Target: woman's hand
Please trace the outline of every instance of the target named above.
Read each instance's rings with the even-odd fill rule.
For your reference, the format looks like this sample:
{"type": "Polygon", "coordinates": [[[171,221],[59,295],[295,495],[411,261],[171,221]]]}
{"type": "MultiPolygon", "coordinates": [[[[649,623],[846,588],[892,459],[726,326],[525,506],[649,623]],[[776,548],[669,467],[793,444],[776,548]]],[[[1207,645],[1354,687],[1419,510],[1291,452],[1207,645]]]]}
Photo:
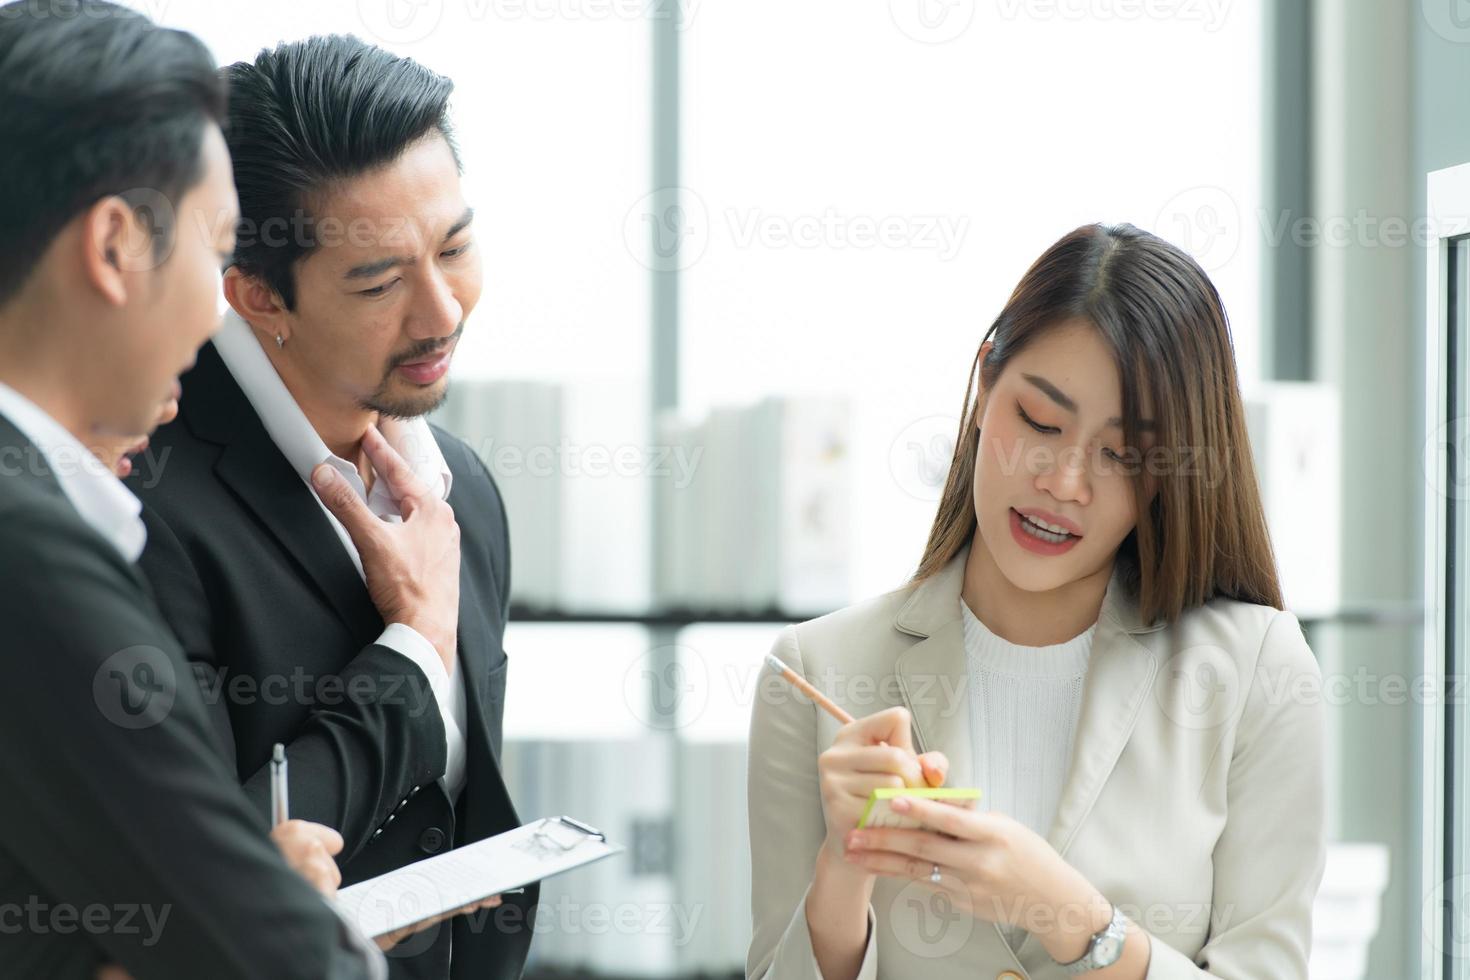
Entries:
{"type": "Polygon", "coordinates": [[[827,827],[827,848],[840,856],[846,835],[855,828],[874,789],[932,786],[942,785],[948,770],[948,760],[942,753],[934,752],[917,756],[913,750],[910,713],[903,707],[895,707],[854,721],[839,730],[832,746],[818,757],[820,790],[827,827]]]}
{"type": "Polygon", "coordinates": [[[326,898],[335,898],[342,875],[333,857],[343,849],[343,840],[338,832],[326,826],[302,820],[287,820],[274,828],[269,835],[285,858],[289,866],[304,878],[326,898]]]}
{"type": "MultiPolygon", "coordinates": [[[[847,861],[873,874],[920,881],[926,886],[947,893],[956,906],[983,920],[1021,927],[1035,935],[1057,962],[1066,963],[1078,959],[1087,951],[1089,938],[1109,925],[1112,909],[1108,901],[1040,836],[1011,817],[994,813],[978,813],[952,805],[917,799],[897,799],[892,809],[921,821],[926,829],[910,830],[876,828],[850,832],[846,837],[847,861]],[[931,885],[930,876],[935,864],[940,868],[941,882],[931,885]]],[[[1141,942],[1145,965],[1147,940],[1130,938],[1130,947],[1141,942]]]]}

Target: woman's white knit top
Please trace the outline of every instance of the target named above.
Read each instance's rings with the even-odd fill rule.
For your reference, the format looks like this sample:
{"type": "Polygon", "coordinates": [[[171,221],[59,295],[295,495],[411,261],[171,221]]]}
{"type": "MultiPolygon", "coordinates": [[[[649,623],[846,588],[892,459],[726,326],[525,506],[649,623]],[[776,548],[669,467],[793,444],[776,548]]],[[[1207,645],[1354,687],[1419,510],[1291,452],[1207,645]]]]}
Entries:
{"type": "Polygon", "coordinates": [[[970,711],[977,785],[982,795],[978,810],[1004,813],[1047,837],[1068,772],[1096,624],[1064,643],[1039,647],[1018,645],[1001,638],[984,625],[961,599],[970,693],[970,711]]]}
{"type": "MultiPolygon", "coordinates": [[[[1049,832],[1068,772],[1096,624],[1064,643],[1039,647],[1017,645],[995,634],[978,619],[961,598],[969,687],[970,711],[976,782],[982,793],[977,809],[1007,814],[1045,838],[1049,832]]],[[[1018,948],[1026,933],[1018,926],[1002,926],[1001,933],[1012,948],[1018,948]]]]}

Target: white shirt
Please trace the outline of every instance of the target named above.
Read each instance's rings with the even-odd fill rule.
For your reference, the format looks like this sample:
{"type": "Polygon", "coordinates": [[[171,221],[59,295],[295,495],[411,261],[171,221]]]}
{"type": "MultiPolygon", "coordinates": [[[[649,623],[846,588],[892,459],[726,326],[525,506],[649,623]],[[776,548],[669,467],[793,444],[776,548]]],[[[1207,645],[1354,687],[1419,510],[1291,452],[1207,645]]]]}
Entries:
{"type": "MultiPolygon", "coordinates": [[[[31,401],[9,386],[0,382],[0,411],[41,453],[67,498],[85,522],[113,545],[129,565],[136,562],[146,544],[146,528],[141,518],[141,502],[116,476],[114,472],[81,443],[64,427],[31,401]]],[[[0,460],[0,465],[12,466],[12,461],[0,460]]],[[[25,465],[24,461],[14,461],[14,465],[25,465]]]]}
{"type": "MultiPolygon", "coordinates": [[[[213,341],[224,363],[261,420],[270,437],[305,484],[326,517],[361,575],[361,558],[344,526],[327,509],[310,485],[310,472],[325,461],[342,475],[375,514],[388,521],[402,521],[400,510],[383,479],[375,479],[371,491],[366,493],[357,467],[328,449],[286,387],[254,335],[252,328],[232,311],[227,311],[213,341]]],[[[431,684],[446,732],[446,770],[440,781],[451,800],[456,800],[465,782],[466,694],[462,668],[457,664],[451,675],[433,646],[420,633],[403,623],[388,624],[377,642],[404,655],[422,670],[431,684]]],[[[385,418],[379,421],[379,430],[433,494],[445,500],[449,494],[453,477],[426,421],[421,417],[405,421],[385,418]]]]}
{"type": "MultiPolygon", "coordinates": [[[[970,713],[976,777],[982,796],[977,809],[1002,813],[1014,818],[1044,838],[1048,836],[1070,765],[1095,625],[1063,644],[1036,647],[1017,645],[990,631],[960,598],[970,690],[970,713]]],[[[1001,931],[1014,949],[1025,936],[1021,927],[1002,927],[1001,931]]]]}

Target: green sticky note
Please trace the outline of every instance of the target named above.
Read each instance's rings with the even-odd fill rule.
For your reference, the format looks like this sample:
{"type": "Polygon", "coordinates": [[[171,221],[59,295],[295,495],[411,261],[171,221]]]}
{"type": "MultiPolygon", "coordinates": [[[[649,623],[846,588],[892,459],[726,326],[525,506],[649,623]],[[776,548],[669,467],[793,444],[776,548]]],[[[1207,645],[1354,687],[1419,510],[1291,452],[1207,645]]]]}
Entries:
{"type": "Polygon", "coordinates": [[[981,791],[975,788],[931,787],[915,787],[911,788],[879,788],[872,792],[858,825],[859,829],[873,827],[914,829],[922,827],[921,823],[913,818],[893,811],[890,805],[891,801],[899,797],[910,797],[935,800],[970,809],[981,797],[981,791]]]}

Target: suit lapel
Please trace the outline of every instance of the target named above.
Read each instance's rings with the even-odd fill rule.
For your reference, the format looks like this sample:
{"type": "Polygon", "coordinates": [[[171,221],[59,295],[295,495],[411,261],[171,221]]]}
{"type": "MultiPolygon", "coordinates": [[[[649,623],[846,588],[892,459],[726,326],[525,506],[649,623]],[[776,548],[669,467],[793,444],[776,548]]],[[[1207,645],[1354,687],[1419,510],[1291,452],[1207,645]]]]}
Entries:
{"type": "Polygon", "coordinates": [[[232,491],[299,566],[360,644],[380,632],[383,624],[358,571],[316,499],[273,441],[211,342],[201,349],[195,368],[183,377],[183,420],[196,435],[223,447],[214,468],[217,476],[232,491]]]}
{"type": "Polygon", "coordinates": [[[382,620],[373,604],[362,578],[318,502],[259,424],[240,434],[224,450],[215,467],[217,475],[237,495],[275,539],[291,555],[356,638],[381,632],[382,620]]]}

